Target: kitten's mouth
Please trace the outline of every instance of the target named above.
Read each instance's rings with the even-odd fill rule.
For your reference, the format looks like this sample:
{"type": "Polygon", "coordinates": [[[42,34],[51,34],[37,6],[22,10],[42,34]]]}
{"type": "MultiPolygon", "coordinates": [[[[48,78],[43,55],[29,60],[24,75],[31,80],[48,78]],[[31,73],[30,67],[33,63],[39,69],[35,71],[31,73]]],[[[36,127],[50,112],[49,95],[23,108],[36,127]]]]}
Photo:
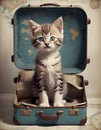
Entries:
{"type": "Polygon", "coordinates": [[[43,48],[50,49],[52,48],[50,46],[46,46],[43,48]]]}

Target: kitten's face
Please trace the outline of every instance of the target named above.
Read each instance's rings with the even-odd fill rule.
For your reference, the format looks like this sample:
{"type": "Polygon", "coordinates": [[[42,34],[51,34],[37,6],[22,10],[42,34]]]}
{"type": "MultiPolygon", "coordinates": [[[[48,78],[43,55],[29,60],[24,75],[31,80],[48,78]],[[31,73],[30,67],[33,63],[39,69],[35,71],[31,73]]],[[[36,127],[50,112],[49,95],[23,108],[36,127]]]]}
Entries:
{"type": "Polygon", "coordinates": [[[63,34],[63,21],[62,17],[59,17],[54,23],[50,24],[46,23],[47,24],[40,25],[35,22],[31,20],[29,20],[30,29],[32,33],[32,35],[33,45],[41,52],[53,52],[59,48],[60,48],[61,44],[62,46],[63,34]]]}

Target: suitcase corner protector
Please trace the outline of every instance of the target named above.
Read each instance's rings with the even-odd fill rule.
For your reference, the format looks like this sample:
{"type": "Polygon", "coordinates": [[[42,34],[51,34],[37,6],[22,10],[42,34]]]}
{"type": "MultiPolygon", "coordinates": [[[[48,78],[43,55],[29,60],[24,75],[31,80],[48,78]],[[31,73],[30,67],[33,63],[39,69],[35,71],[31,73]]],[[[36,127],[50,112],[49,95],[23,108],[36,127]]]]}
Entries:
{"type": "Polygon", "coordinates": [[[85,124],[87,121],[87,117],[83,118],[80,122],[80,125],[85,125],[85,124]]]}
{"type": "Polygon", "coordinates": [[[13,121],[15,125],[21,125],[21,123],[16,119],[17,118],[13,116],[13,121]]]}

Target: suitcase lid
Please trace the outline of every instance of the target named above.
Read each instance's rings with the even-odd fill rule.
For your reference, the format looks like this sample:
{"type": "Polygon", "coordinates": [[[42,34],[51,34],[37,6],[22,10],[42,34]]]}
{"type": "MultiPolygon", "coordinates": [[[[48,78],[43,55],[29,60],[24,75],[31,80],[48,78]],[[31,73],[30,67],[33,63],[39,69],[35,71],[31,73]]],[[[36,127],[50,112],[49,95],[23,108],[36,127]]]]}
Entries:
{"type": "Polygon", "coordinates": [[[85,68],[86,67],[87,53],[87,16],[85,12],[81,8],[75,7],[30,7],[22,7],[24,8],[20,8],[15,12],[14,19],[14,62],[17,67],[21,69],[34,69],[35,67],[35,60],[37,52],[37,51],[32,44],[31,36],[28,23],[27,21],[31,19],[35,21],[40,24],[49,22],[50,23],[54,22],[58,17],[62,16],[64,21],[64,36],[63,45],[60,51],[62,58],[62,62],[64,73],[78,73],[82,72],[85,68]]]}

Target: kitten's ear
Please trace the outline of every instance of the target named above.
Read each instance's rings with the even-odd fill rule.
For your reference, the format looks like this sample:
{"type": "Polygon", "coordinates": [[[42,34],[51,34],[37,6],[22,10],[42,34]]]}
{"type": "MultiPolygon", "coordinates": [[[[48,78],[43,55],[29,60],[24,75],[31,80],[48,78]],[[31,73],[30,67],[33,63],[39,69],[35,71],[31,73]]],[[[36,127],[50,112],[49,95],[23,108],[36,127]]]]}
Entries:
{"type": "Polygon", "coordinates": [[[32,20],[28,20],[28,21],[30,28],[31,32],[35,31],[40,25],[35,22],[32,20]]]}
{"type": "Polygon", "coordinates": [[[63,19],[64,18],[60,17],[57,19],[56,20],[53,24],[59,31],[61,33],[63,30],[63,19]]]}

